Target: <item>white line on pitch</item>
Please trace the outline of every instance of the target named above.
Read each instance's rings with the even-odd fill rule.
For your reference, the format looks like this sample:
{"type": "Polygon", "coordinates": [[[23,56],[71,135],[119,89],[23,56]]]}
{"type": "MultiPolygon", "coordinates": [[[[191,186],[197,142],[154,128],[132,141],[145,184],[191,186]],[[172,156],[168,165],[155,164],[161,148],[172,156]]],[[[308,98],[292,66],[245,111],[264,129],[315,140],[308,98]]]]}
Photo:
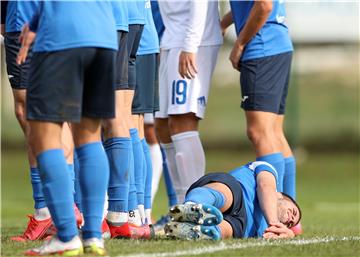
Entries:
{"type": "Polygon", "coordinates": [[[307,239],[303,239],[284,241],[267,241],[263,240],[258,242],[254,242],[244,243],[240,241],[238,243],[226,244],[225,242],[221,242],[213,246],[197,248],[189,250],[185,250],[170,252],[146,253],[141,253],[126,255],[120,255],[117,257],[171,257],[191,255],[199,255],[207,253],[212,253],[221,251],[226,250],[232,250],[248,248],[255,247],[276,246],[289,245],[304,245],[322,243],[328,243],[334,241],[359,241],[360,237],[330,237],[320,238],[316,237],[316,238],[307,239]]]}

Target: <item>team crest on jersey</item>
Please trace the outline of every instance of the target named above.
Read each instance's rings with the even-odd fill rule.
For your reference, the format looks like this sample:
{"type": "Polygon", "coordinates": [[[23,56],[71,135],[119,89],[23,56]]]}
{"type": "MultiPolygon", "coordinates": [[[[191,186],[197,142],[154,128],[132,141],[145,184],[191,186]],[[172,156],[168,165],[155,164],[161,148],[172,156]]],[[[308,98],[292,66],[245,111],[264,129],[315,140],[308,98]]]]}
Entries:
{"type": "Polygon", "coordinates": [[[197,99],[199,105],[203,107],[206,107],[206,100],[205,96],[202,96],[197,99]]]}

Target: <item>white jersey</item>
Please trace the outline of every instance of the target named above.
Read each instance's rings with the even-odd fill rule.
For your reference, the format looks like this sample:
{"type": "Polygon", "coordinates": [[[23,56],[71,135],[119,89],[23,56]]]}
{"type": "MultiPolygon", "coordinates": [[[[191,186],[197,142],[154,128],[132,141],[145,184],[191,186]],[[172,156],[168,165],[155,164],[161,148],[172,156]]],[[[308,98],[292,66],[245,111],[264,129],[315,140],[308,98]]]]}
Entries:
{"type": "Polygon", "coordinates": [[[165,29],[161,42],[160,47],[165,50],[172,48],[176,48],[180,47],[183,51],[196,53],[199,46],[211,46],[222,45],[223,39],[221,32],[218,4],[217,0],[163,0],[158,2],[165,29]]]}

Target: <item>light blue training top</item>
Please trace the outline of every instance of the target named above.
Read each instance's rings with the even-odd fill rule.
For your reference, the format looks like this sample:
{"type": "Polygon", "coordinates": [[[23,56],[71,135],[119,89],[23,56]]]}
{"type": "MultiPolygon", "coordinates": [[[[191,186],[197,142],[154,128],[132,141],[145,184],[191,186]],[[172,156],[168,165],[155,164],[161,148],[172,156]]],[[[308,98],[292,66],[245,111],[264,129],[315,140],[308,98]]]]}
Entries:
{"type": "Polygon", "coordinates": [[[39,1],[22,1],[16,0],[14,1],[9,1],[7,6],[6,19],[5,28],[6,32],[19,32],[23,29],[22,28],[25,23],[29,23],[32,17],[36,11],[39,5],[39,1]]]}

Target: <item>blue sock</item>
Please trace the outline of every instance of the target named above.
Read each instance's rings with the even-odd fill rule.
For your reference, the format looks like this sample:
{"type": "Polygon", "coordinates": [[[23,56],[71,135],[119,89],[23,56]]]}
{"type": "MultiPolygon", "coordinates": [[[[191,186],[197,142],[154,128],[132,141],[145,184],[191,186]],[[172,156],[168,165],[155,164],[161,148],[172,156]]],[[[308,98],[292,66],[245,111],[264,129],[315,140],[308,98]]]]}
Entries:
{"type": "Polygon", "coordinates": [[[167,194],[168,198],[168,203],[169,207],[171,207],[177,204],[176,192],[175,192],[170,176],[166,161],[166,156],[165,151],[161,148],[162,157],[163,161],[163,172],[166,189],[167,194]]]}
{"type": "Polygon", "coordinates": [[[130,166],[134,164],[129,162],[133,160],[130,155],[130,152],[132,156],[132,142],[130,138],[121,137],[117,137],[106,140],[104,143],[105,150],[109,161],[110,169],[110,176],[108,190],[108,199],[109,203],[108,210],[115,212],[128,212],[128,201],[129,193],[130,181],[129,174],[130,166]]]}
{"type": "MultiPolygon", "coordinates": [[[[137,198],[135,182],[134,165],[132,165],[132,169],[129,170],[130,186],[128,200],[128,208],[129,210],[133,210],[137,209],[138,201],[137,203],[137,198]]],[[[134,163],[133,159],[133,155],[130,155],[131,159],[130,163],[134,163]]]]}
{"type": "Polygon", "coordinates": [[[193,189],[189,192],[187,194],[185,197],[185,202],[191,202],[204,204],[208,204],[214,206],[219,209],[220,209],[224,206],[225,200],[225,196],[220,192],[211,188],[207,187],[198,187],[193,189]]]}
{"type": "Polygon", "coordinates": [[[256,161],[262,161],[267,162],[273,166],[276,170],[278,175],[277,186],[277,191],[279,192],[283,192],[283,183],[285,168],[285,164],[283,155],[279,152],[280,153],[275,153],[262,156],[256,158],[256,161]]]}
{"type": "Polygon", "coordinates": [[[145,160],[146,173],[145,178],[145,201],[144,205],[145,209],[151,209],[151,201],[152,181],[152,161],[150,153],[149,147],[145,139],[141,140],[144,152],[145,160]]]}
{"type": "Polygon", "coordinates": [[[81,199],[81,192],[79,180],[79,169],[80,171],[79,161],[75,150],[74,152],[74,173],[75,177],[74,186],[75,191],[74,196],[74,201],[80,211],[81,212],[82,212],[81,199]]]}
{"type": "Polygon", "coordinates": [[[64,154],[62,149],[52,149],[40,153],[37,157],[38,166],[43,186],[43,191],[48,209],[49,209],[54,223],[57,229],[57,235],[60,240],[64,242],[70,241],[73,237],[77,235],[78,233],[73,206],[73,189],[70,176],[64,154]]]}
{"type": "Polygon", "coordinates": [[[68,168],[72,183],[73,191],[73,195],[75,192],[75,177],[74,164],[69,164],[69,163],[67,164],[68,168]]]}
{"type": "Polygon", "coordinates": [[[34,204],[34,208],[37,209],[43,208],[46,207],[46,203],[44,198],[43,189],[43,188],[40,176],[39,171],[37,167],[31,167],[30,169],[31,181],[33,194],[34,204]]]}
{"type": "Polygon", "coordinates": [[[284,190],[283,191],[284,193],[289,195],[290,196],[294,199],[296,198],[296,161],[294,157],[292,155],[291,157],[285,158],[285,171],[283,185],[284,190]]]}
{"type": "Polygon", "coordinates": [[[79,176],[82,196],[82,206],[85,224],[82,230],[83,239],[87,239],[95,237],[101,239],[102,234],[101,229],[106,190],[107,190],[109,179],[109,165],[107,157],[101,142],[90,143],[85,144],[77,148],[76,150],[80,165],[80,172],[79,176]]]}
{"type": "Polygon", "coordinates": [[[135,182],[137,198],[137,203],[140,205],[144,205],[144,189],[145,187],[143,173],[143,167],[144,155],[141,142],[138,134],[138,130],[134,128],[133,127],[130,131],[133,146],[134,164],[134,168],[135,182]]]}

